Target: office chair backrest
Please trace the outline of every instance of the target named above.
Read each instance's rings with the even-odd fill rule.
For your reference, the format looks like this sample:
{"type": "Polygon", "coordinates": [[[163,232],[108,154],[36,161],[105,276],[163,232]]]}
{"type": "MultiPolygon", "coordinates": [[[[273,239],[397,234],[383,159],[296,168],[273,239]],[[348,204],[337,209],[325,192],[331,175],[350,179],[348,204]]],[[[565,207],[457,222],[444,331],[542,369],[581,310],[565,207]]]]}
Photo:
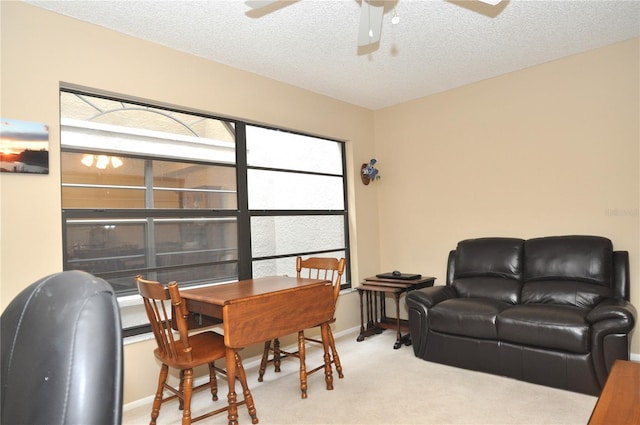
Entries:
{"type": "Polygon", "coordinates": [[[120,314],[114,291],[107,282],[82,271],[67,271],[45,277],[27,287],[7,306],[1,317],[1,367],[0,372],[1,424],[121,424],[122,414],[123,359],[120,314]]]}

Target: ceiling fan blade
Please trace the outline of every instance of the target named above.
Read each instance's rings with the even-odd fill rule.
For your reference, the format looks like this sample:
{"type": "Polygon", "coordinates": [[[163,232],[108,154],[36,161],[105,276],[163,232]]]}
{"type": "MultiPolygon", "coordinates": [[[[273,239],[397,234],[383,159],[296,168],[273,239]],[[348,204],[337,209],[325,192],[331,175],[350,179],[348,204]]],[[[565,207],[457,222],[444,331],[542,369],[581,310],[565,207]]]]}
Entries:
{"type": "Polygon", "coordinates": [[[360,21],[358,33],[358,46],[364,46],[378,42],[380,39],[384,10],[384,6],[371,5],[368,1],[362,0],[360,21]]]}
{"type": "Polygon", "coordinates": [[[278,2],[278,0],[248,0],[244,3],[248,6],[255,9],[265,7],[278,2]]]}

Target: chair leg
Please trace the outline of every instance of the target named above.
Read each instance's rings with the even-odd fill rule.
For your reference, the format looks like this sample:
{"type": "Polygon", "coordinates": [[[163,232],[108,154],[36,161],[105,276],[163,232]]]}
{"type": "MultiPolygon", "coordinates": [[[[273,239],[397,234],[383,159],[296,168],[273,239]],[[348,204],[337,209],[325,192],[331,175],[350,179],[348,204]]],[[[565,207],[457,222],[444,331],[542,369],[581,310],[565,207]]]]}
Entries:
{"type": "Polygon", "coordinates": [[[266,370],[266,367],[268,362],[268,358],[270,351],[271,344],[271,340],[267,340],[264,345],[264,348],[260,366],[259,371],[258,382],[263,382],[263,377],[266,370]]]}
{"type": "Polygon", "coordinates": [[[263,353],[259,370],[258,382],[263,382],[263,377],[269,360],[268,358],[271,351],[271,344],[273,341],[273,356],[272,360],[274,364],[274,372],[281,372],[281,359],[282,357],[280,349],[280,342],[278,338],[273,339],[275,340],[270,340],[266,341],[264,346],[263,353]]]}
{"type": "Polygon", "coordinates": [[[184,378],[183,389],[184,405],[182,419],[182,425],[191,425],[191,412],[190,407],[192,395],[193,383],[193,369],[188,369],[184,371],[184,378]]]}
{"type": "Polygon", "coordinates": [[[209,362],[209,373],[210,377],[209,379],[211,392],[213,401],[217,401],[218,400],[217,389],[217,380],[215,366],[215,362],[211,362],[210,364],[209,362]]]}
{"type": "Polygon", "coordinates": [[[321,327],[323,350],[324,365],[326,388],[328,390],[333,390],[333,381],[332,372],[330,351],[329,342],[331,333],[329,323],[322,323],[321,327]]]}
{"type": "Polygon", "coordinates": [[[328,337],[331,350],[332,354],[332,363],[334,363],[336,368],[336,370],[338,373],[339,378],[343,378],[344,376],[342,370],[342,368],[337,350],[335,344],[334,338],[330,326],[328,329],[328,337]]]}
{"type": "Polygon", "coordinates": [[[253,398],[246,380],[246,374],[240,357],[238,353],[235,353],[236,369],[237,375],[242,387],[245,403],[247,407],[248,412],[252,419],[252,424],[257,424],[258,422],[257,414],[253,398]]]}
{"type": "Polygon", "coordinates": [[[164,386],[168,375],[168,366],[164,364],[161,367],[158,381],[158,385],[152,408],[150,425],[155,425],[157,419],[159,415],[160,409],[162,403],[164,386]]]}
{"type": "Polygon", "coordinates": [[[274,355],[274,368],[275,372],[279,372],[282,370],[280,369],[281,363],[281,359],[280,342],[278,338],[273,339],[274,349],[273,347],[274,355]]]}
{"type": "MultiPolygon", "coordinates": [[[[180,394],[183,394],[184,378],[184,370],[180,370],[180,371],[179,375],[180,379],[178,390],[180,394]]],[[[179,401],[179,407],[178,405],[179,410],[183,410],[184,402],[184,398],[180,396],[178,397],[179,401]]]]}
{"type": "Polygon", "coordinates": [[[300,378],[301,398],[306,399],[307,397],[307,375],[306,371],[305,350],[305,342],[304,331],[298,331],[298,348],[300,364],[300,378]]]}

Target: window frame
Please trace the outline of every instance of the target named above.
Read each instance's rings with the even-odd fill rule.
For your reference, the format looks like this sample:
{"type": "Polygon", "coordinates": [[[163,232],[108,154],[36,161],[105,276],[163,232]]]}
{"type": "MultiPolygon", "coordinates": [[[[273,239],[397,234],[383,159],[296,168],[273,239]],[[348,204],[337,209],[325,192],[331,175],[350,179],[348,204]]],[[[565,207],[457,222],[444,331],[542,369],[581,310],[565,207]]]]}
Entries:
{"type": "MultiPolygon", "coordinates": [[[[127,96],[110,94],[87,89],[61,85],[59,91],[75,94],[96,97],[174,112],[190,114],[233,124],[235,139],[235,164],[200,162],[192,159],[186,162],[220,166],[235,166],[236,173],[237,209],[206,209],[206,217],[234,217],[237,224],[237,261],[237,275],[238,280],[251,279],[253,275],[253,261],[312,256],[337,251],[344,251],[347,265],[343,277],[341,289],[351,288],[348,189],[345,142],[334,139],[252,122],[200,112],[187,108],[164,105],[158,102],[137,100],[127,96]],[[342,177],[343,210],[249,210],[248,172],[250,169],[338,177],[342,177]],[[246,129],[248,125],[309,137],[316,138],[338,143],[342,161],[342,174],[335,174],[248,165],[247,152],[246,129]],[[344,246],[321,250],[288,253],[280,255],[253,257],[251,246],[251,217],[305,216],[309,215],[325,215],[342,216],[344,224],[344,246]]],[[[67,271],[69,262],[67,250],[67,224],[68,220],[103,218],[107,215],[112,219],[125,218],[174,217],[178,215],[183,218],[203,217],[203,210],[149,208],[133,209],[62,208],[63,269],[67,271]]],[[[123,336],[127,337],[150,332],[150,325],[123,328],[123,336]]],[[[103,153],[109,150],[97,151],[64,145],[61,137],[60,156],[65,152],[88,153],[103,153]]],[[[140,158],[152,160],[168,160],[165,156],[140,156],[140,158]]],[[[119,300],[136,296],[137,294],[117,294],[119,300]]],[[[119,275],[116,271],[97,275],[109,277],[119,275]]],[[[61,180],[61,191],[65,187],[61,180]]],[[[61,159],[61,174],[63,170],[61,159]]],[[[211,284],[217,284],[212,280],[211,284]]]]}
{"type": "MultiPolygon", "coordinates": [[[[307,171],[274,167],[246,165],[246,137],[242,139],[245,165],[245,176],[249,170],[257,170],[289,173],[294,174],[303,174],[319,176],[338,177],[343,178],[343,200],[344,210],[333,209],[329,210],[307,209],[303,210],[295,209],[251,209],[247,207],[249,223],[246,228],[251,229],[250,219],[254,217],[274,217],[289,216],[287,217],[322,215],[342,216],[344,221],[344,228],[345,246],[330,249],[307,251],[300,251],[286,254],[251,257],[251,262],[256,261],[290,258],[294,259],[298,256],[304,257],[323,254],[338,251],[345,251],[346,266],[341,286],[342,290],[351,287],[350,270],[349,231],[346,165],[346,150],[345,143],[337,140],[286,130],[280,128],[242,122],[243,131],[247,132],[244,126],[248,125],[295,134],[308,137],[313,137],[339,143],[342,162],[342,174],[336,174],[323,172],[307,171]]],[[[248,194],[248,188],[245,193],[248,194]]]]}

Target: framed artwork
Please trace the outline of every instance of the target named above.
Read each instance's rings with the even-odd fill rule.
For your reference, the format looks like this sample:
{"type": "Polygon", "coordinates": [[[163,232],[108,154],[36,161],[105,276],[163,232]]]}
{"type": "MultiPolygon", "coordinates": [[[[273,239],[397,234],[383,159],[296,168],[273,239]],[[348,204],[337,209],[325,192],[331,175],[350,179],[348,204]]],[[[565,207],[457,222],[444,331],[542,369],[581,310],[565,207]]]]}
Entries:
{"type": "Polygon", "coordinates": [[[0,118],[1,122],[0,129],[0,172],[17,173],[45,174],[49,174],[49,127],[47,124],[23,121],[5,118],[0,118]]]}

